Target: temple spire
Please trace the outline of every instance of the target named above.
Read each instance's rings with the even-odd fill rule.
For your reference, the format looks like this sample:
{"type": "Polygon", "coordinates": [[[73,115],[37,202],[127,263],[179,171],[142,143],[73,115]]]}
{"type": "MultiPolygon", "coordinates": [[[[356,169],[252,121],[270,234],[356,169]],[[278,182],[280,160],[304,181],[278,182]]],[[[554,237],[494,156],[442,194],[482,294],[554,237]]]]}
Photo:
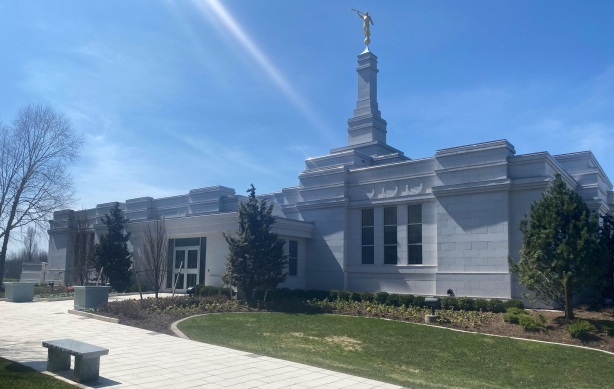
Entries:
{"type": "Polygon", "coordinates": [[[348,146],[372,142],[386,144],[386,121],[381,117],[381,113],[378,108],[377,97],[377,56],[370,52],[368,46],[358,57],[358,65],[357,69],[358,79],[358,96],[353,117],[348,120],[348,146]]]}

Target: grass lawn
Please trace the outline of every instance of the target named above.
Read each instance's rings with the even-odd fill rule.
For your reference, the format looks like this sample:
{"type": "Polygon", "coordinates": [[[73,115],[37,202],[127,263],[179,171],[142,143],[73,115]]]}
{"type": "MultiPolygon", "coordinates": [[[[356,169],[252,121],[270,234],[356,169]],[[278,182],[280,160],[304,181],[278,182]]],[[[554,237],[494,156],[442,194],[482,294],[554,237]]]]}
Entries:
{"type": "Polygon", "coordinates": [[[307,364],[414,388],[494,388],[507,387],[530,388],[599,388],[612,387],[614,380],[614,356],[590,350],[458,332],[434,327],[378,319],[342,316],[272,313],[228,313],[195,317],[180,323],[179,328],[192,339],[218,345],[307,364]]]}
{"type": "Polygon", "coordinates": [[[43,374],[29,367],[5,359],[0,357],[0,388],[39,389],[39,388],[60,389],[74,389],[73,385],[64,382],[43,374]]]}

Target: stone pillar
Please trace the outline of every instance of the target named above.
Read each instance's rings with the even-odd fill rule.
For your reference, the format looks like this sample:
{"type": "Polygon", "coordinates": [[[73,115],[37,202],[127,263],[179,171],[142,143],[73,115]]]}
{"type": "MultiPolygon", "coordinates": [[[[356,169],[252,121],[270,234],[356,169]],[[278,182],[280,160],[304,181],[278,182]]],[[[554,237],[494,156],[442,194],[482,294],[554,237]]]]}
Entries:
{"type": "Polygon", "coordinates": [[[348,145],[350,146],[364,143],[375,142],[386,144],[386,121],[381,118],[381,113],[378,108],[377,97],[377,57],[367,49],[358,56],[358,65],[357,69],[358,77],[358,96],[354,116],[348,120],[348,145]]]}

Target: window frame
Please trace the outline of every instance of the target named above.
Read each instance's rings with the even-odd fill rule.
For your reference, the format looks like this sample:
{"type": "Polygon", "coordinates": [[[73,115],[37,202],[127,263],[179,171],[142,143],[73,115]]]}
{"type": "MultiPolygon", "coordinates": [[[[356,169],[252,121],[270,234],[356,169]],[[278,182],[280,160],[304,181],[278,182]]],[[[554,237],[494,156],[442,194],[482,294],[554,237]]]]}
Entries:
{"type": "Polygon", "coordinates": [[[288,277],[294,277],[298,276],[298,240],[288,240],[288,277]],[[294,245],[294,250],[293,248],[294,245]]]}
{"type": "Polygon", "coordinates": [[[361,265],[371,265],[375,264],[375,212],[374,208],[366,208],[361,210],[361,265]]]}
{"type": "Polygon", "coordinates": [[[383,208],[384,216],[383,228],[384,238],[384,265],[398,265],[398,239],[397,235],[398,231],[398,225],[397,206],[383,208]]]}
{"type": "Polygon", "coordinates": [[[423,209],[422,204],[412,204],[407,206],[407,265],[422,265],[424,260],[423,255],[423,216],[422,218],[423,209]],[[414,259],[414,255],[419,252],[418,258],[414,259]],[[417,230],[420,234],[415,234],[417,230]]]}

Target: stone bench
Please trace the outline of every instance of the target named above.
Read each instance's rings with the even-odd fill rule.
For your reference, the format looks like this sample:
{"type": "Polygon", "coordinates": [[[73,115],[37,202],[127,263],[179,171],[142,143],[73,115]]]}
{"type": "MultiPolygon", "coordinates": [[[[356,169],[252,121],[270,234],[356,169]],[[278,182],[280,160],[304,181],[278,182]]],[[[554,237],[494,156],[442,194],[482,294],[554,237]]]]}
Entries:
{"type": "Polygon", "coordinates": [[[42,346],[48,348],[48,353],[47,370],[51,372],[57,372],[70,370],[71,360],[71,355],[75,356],[74,376],[77,382],[83,382],[95,380],[99,378],[100,355],[106,355],[110,352],[108,349],[96,346],[86,343],[69,339],[61,339],[59,340],[43,341],[42,346]]]}

